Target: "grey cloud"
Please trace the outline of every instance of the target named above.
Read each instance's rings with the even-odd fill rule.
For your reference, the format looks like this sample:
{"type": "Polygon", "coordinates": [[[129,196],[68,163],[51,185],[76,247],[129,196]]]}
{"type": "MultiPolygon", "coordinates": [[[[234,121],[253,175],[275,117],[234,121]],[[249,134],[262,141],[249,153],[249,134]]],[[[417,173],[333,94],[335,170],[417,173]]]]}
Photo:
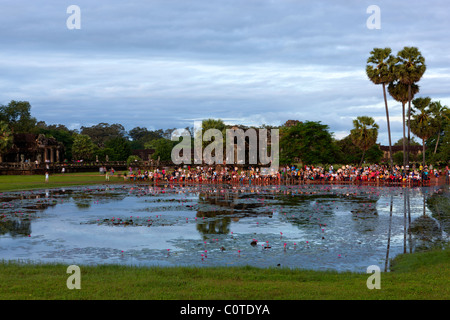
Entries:
{"type": "MultiPolygon", "coordinates": [[[[143,1],[2,1],[0,37],[2,48],[0,52],[0,104],[13,99],[30,101],[34,115],[40,120],[70,125],[104,122],[121,123],[128,129],[138,126],[153,128],[184,127],[193,119],[212,117],[231,119],[254,124],[281,124],[290,119],[321,121],[341,136],[352,127],[351,119],[362,114],[377,117],[380,127],[379,141],[387,143],[385,116],[381,87],[371,83],[365,75],[366,61],[373,47],[391,47],[394,54],[406,45],[418,46],[426,58],[428,69],[422,81],[420,94],[445,101],[449,99],[449,35],[450,23],[445,16],[449,6],[443,1],[432,1],[425,3],[419,1],[377,2],[381,9],[382,30],[368,30],[365,24],[368,17],[366,9],[373,1],[296,1],[292,0],[200,1],[163,0],[143,1]],[[68,30],[65,25],[67,17],[66,8],[73,3],[81,7],[82,30],[68,30]]],[[[399,104],[390,100],[393,135],[400,137],[399,104]]]]}

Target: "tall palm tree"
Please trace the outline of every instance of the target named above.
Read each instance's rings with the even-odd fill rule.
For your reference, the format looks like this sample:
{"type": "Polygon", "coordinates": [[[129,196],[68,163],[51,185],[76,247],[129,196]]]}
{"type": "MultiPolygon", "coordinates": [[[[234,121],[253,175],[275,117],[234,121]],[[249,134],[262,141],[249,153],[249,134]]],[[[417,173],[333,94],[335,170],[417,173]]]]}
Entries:
{"type": "Polygon", "coordinates": [[[9,126],[6,122],[2,121],[0,121],[0,162],[4,161],[2,160],[2,154],[6,152],[11,146],[13,142],[13,133],[9,126]]]}
{"type": "MultiPolygon", "coordinates": [[[[405,106],[407,102],[408,104],[409,98],[409,86],[397,80],[392,82],[388,85],[388,91],[391,96],[398,102],[402,103],[402,115],[403,137],[403,165],[406,166],[406,136],[405,129],[406,125],[405,112],[405,106]]],[[[412,97],[419,92],[419,86],[415,84],[411,84],[411,93],[412,97]]]]}
{"type": "Polygon", "coordinates": [[[390,162],[391,170],[393,166],[392,151],[392,147],[390,125],[389,114],[386,93],[386,84],[393,82],[396,78],[393,69],[394,66],[397,61],[395,57],[391,53],[391,48],[375,48],[370,52],[371,56],[367,59],[366,73],[368,77],[375,85],[382,84],[383,93],[384,97],[386,113],[388,132],[389,144],[390,162]]]}
{"type": "Polygon", "coordinates": [[[375,122],[375,121],[372,117],[364,116],[360,116],[356,118],[358,119],[353,120],[353,124],[354,128],[350,132],[350,137],[353,143],[359,148],[363,151],[362,157],[359,166],[362,165],[365,154],[365,152],[369,149],[376,143],[378,135],[378,131],[379,127],[375,122]]]}
{"type": "Polygon", "coordinates": [[[436,133],[436,124],[431,112],[430,108],[431,98],[427,97],[424,98],[417,98],[412,101],[414,107],[412,111],[413,116],[409,125],[413,133],[417,136],[422,139],[423,147],[423,167],[425,167],[425,141],[436,133]]]}
{"type": "MultiPolygon", "coordinates": [[[[397,55],[397,63],[394,68],[394,72],[398,80],[408,86],[408,119],[407,123],[411,123],[411,103],[413,94],[412,93],[412,84],[419,82],[423,75],[426,70],[425,59],[422,55],[418,48],[414,47],[404,47],[397,55]]],[[[407,156],[406,161],[409,166],[410,142],[410,137],[411,129],[408,124],[407,156]]]]}
{"type": "Polygon", "coordinates": [[[443,127],[445,122],[450,120],[450,109],[446,106],[442,106],[441,102],[439,101],[435,101],[437,102],[432,102],[430,105],[430,110],[434,117],[437,128],[437,140],[435,146],[435,148],[433,154],[436,154],[443,127]]]}

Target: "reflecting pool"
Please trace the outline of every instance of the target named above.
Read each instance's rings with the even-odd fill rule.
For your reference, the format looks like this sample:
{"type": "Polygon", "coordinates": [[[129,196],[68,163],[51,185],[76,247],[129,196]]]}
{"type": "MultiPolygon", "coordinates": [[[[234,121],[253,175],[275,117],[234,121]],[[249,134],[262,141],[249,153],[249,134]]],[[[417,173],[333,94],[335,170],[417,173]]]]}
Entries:
{"type": "Polygon", "coordinates": [[[189,186],[171,185],[135,185],[125,184],[75,187],[4,193],[0,194],[0,259],[39,262],[56,262],[81,265],[92,264],[227,266],[248,265],[263,267],[284,267],[309,269],[365,272],[368,266],[377,265],[383,270],[389,270],[389,260],[399,254],[412,252],[448,239],[447,224],[442,224],[427,207],[425,200],[437,191],[438,187],[413,188],[323,185],[268,186],[193,185],[189,186]]]}

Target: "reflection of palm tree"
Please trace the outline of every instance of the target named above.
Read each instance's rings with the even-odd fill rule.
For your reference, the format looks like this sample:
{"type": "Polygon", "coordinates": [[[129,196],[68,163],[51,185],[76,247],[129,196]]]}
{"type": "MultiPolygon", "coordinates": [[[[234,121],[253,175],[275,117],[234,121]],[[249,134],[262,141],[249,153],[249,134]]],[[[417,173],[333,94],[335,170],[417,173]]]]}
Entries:
{"type": "Polygon", "coordinates": [[[391,193],[390,208],[390,212],[389,225],[388,238],[386,255],[385,266],[385,272],[387,272],[389,257],[390,244],[391,234],[392,215],[393,209],[393,196],[391,193]]]}
{"type": "Polygon", "coordinates": [[[414,220],[410,225],[409,230],[410,234],[414,234],[417,239],[422,240],[422,248],[416,248],[416,252],[419,249],[426,249],[433,244],[434,238],[439,240],[442,236],[442,228],[438,220],[430,216],[426,215],[426,202],[427,194],[423,192],[423,214],[414,220]]]}
{"type": "Polygon", "coordinates": [[[439,223],[444,232],[450,233],[450,190],[445,191],[445,188],[443,188],[438,190],[438,192],[434,193],[426,200],[429,209],[430,209],[432,217],[436,219],[439,223]]]}
{"type": "MultiPolygon", "coordinates": [[[[412,225],[411,224],[411,215],[410,198],[410,194],[409,196],[410,191],[409,188],[406,188],[407,203],[408,221],[408,226],[412,225]]],[[[409,239],[410,249],[410,253],[412,253],[412,236],[410,231],[409,234],[409,239]]]]}
{"type": "Polygon", "coordinates": [[[22,236],[26,236],[31,234],[31,225],[30,221],[16,220],[8,220],[6,221],[1,221],[0,224],[0,234],[3,234],[10,233],[12,237],[18,236],[18,235],[22,236]]]}
{"type": "Polygon", "coordinates": [[[220,218],[216,218],[210,219],[206,222],[208,223],[202,222],[197,222],[197,223],[196,227],[198,232],[205,236],[208,234],[227,234],[230,232],[229,227],[231,220],[229,217],[222,217],[220,218]]]}

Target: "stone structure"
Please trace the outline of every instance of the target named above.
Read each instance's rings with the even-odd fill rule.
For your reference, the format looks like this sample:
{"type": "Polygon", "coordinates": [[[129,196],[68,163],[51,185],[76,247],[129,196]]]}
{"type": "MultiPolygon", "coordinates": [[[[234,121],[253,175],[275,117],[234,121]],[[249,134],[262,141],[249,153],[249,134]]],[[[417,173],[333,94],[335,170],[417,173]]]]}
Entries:
{"type": "Polygon", "coordinates": [[[63,160],[64,147],[63,144],[52,137],[46,137],[42,134],[21,133],[19,134],[13,134],[13,146],[3,156],[3,162],[18,162],[22,163],[27,162],[36,162],[40,163],[45,162],[59,162],[63,160]]]}
{"type": "Polygon", "coordinates": [[[137,150],[133,150],[132,153],[134,155],[139,156],[140,159],[144,161],[150,161],[152,156],[155,152],[155,149],[135,149],[137,150]]]}
{"type": "MultiPolygon", "coordinates": [[[[418,145],[410,145],[410,155],[412,155],[416,157],[421,154],[422,154],[422,146],[418,145]]],[[[389,161],[390,155],[389,150],[389,146],[384,146],[380,145],[381,152],[382,150],[383,152],[383,156],[382,161],[387,162],[389,161]]],[[[393,155],[398,152],[402,152],[403,151],[403,147],[402,145],[400,146],[391,146],[393,155]]]]}

